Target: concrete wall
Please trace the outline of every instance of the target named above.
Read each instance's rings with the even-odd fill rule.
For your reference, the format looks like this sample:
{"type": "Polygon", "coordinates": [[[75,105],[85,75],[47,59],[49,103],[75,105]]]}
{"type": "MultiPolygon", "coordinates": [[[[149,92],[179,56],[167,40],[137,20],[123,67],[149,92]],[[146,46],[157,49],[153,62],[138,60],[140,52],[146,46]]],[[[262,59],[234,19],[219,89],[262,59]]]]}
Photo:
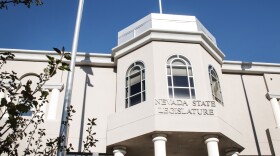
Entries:
{"type": "MultiPolygon", "coordinates": [[[[97,147],[93,149],[95,152],[106,153],[106,137],[107,121],[107,117],[115,111],[116,87],[116,74],[113,68],[100,67],[82,66],[77,66],[75,69],[75,76],[73,85],[72,102],[71,103],[76,111],[73,115],[73,121],[70,122],[69,135],[69,143],[72,143],[75,151],[79,151],[81,145],[80,136],[85,141],[88,118],[97,118],[96,122],[97,126],[94,127],[93,131],[97,133],[95,138],[98,139],[97,147]]],[[[56,105],[56,113],[53,113],[54,110],[49,109],[49,107],[47,104],[46,109],[45,116],[48,116],[49,112],[55,115],[55,119],[49,120],[45,117],[45,123],[39,128],[45,128],[47,134],[46,138],[53,138],[57,137],[60,128],[61,116],[64,98],[64,89],[59,95],[59,101],[56,105]]],[[[9,61],[1,70],[6,71],[10,71],[12,70],[18,73],[18,77],[20,77],[26,73],[41,73],[48,63],[42,62],[12,61],[9,61]]],[[[47,84],[64,84],[64,88],[66,83],[67,77],[67,72],[63,72],[59,71],[47,84]]],[[[50,93],[49,100],[51,97],[51,91],[50,93]]]]}

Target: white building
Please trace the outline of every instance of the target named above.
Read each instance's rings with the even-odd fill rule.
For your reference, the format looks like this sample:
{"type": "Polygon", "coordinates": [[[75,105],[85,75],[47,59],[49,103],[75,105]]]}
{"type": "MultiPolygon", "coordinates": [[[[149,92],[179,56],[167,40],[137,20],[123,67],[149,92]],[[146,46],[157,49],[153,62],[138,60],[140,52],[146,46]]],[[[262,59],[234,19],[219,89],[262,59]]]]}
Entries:
{"type": "MultiPolygon", "coordinates": [[[[119,32],[118,37],[118,45],[112,49],[112,54],[97,54],[79,53],[77,57],[72,102],[76,112],[70,128],[69,142],[73,143],[76,152],[81,148],[81,141],[85,136],[87,118],[97,117],[97,125],[95,130],[99,141],[93,150],[101,155],[106,153],[117,156],[212,156],[225,155],[229,156],[246,155],[280,155],[280,109],[278,101],[280,97],[280,64],[231,61],[224,60],[225,55],[217,46],[215,37],[193,16],[170,15],[164,14],[150,14],[119,32]]],[[[67,74],[61,72],[45,87],[51,90],[50,102],[46,107],[46,116],[45,127],[47,128],[49,137],[56,136],[59,131],[64,93],[63,86],[66,82],[67,74]]],[[[9,70],[13,69],[20,75],[31,72],[40,72],[46,64],[41,62],[46,62],[45,55],[51,53],[46,51],[0,49],[0,51],[11,51],[16,54],[15,60],[8,63],[4,69],[9,70]]]]}

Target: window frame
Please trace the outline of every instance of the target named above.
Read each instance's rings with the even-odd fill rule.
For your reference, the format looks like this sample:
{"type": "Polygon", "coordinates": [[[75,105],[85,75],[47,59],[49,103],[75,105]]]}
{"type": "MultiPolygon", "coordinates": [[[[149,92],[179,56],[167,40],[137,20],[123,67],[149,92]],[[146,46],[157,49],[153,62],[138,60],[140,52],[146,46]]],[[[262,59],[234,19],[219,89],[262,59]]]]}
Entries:
{"type": "MultiPolygon", "coordinates": [[[[177,89],[187,89],[189,94],[189,98],[185,97],[180,98],[183,99],[196,99],[195,78],[194,77],[194,76],[192,64],[185,56],[177,54],[172,54],[174,55],[169,56],[166,62],[166,67],[165,65],[166,70],[167,86],[167,95],[169,98],[176,98],[174,88],[177,89]],[[187,74],[187,80],[188,86],[183,87],[175,86],[174,85],[173,76],[174,78],[173,67],[177,67],[175,66],[180,67],[185,67],[187,74]],[[182,61],[186,64],[184,65],[172,65],[172,61],[173,62],[177,60],[182,61]],[[172,97],[170,96],[170,92],[169,89],[172,89],[172,97]],[[193,87],[192,88],[191,83],[190,78],[192,78],[193,87]],[[169,85],[169,76],[171,80],[171,85],[169,85]],[[191,70],[191,75],[190,72],[190,68],[191,70]],[[170,69],[170,73],[169,75],[169,71],[170,69]],[[192,90],[194,91],[192,94],[192,90]],[[193,95],[194,92],[194,97],[193,95]]],[[[178,69],[180,68],[176,68],[178,69]]]]}
{"type": "Polygon", "coordinates": [[[143,62],[141,61],[135,61],[135,62],[131,64],[127,70],[125,80],[125,108],[128,108],[132,106],[136,105],[145,101],[146,101],[146,79],[145,72],[146,74],[145,67],[145,66],[143,62]],[[131,76],[135,75],[139,74],[137,73],[140,73],[140,81],[137,83],[140,83],[140,91],[131,95],[131,86],[133,86],[129,84],[131,84],[131,76]],[[135,103],[131,104],[131,98],[132,98],[140,95],[140,102],[135,103]],[[137,68],[138,66],[140,70],[134,73],[130,73],[133,72],[133,69],[137,68]]]}
{"type": "Polygon", "coordinates": [[[213,100],[214,100],[223,105],[224,105],[222,93],[221,89],[220,80],[218,75],[215,69],[212,65],[209,65],[208,67],[208,71],[210,86],[213,100]],[[213,89],[213,78],[216,79],[218,87],[218,91],[220,92],[220,97],[217,95],[215,95],[215,91],[213,89]],[[213,71],[215,75],[213,75],[211,71],[213,71]]]}

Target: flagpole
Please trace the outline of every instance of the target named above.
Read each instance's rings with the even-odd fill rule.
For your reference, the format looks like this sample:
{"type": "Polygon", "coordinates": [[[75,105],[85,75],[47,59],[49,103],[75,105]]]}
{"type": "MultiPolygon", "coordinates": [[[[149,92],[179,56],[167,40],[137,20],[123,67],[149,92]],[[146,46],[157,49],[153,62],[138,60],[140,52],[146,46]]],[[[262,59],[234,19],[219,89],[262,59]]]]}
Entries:
{"type": "Polygon", "coordinates": [[[159,0],[159,6],[160,14],[162,14],[162,5],[161,0],[159,0]]]}
{"type": "MultiPolygon", "coordinates": [[[[75,67],[76,60],[76,56],[78,44],[79,37],[80,27],[82,16],[84,1],[85,0],[79,0],[79,3],[77,15],[75,29],[72,46],[71,59],[70,66],[70,70],[68,73],[66,88],[65,92],[63,109],[61,121],[60,134],[59,132],[60,137],[64,137],[64,141],[61,143],[61,147],[67,147],[68,143],[68,134],[69,126],[62,123],[68,119],[66,119],[67,115],[67,108],[71,105],[71,101],[73,84],[75,67]]],[[[57,152],[57,156],[66,156],[66,151],[64,150],[57,152]]]]}

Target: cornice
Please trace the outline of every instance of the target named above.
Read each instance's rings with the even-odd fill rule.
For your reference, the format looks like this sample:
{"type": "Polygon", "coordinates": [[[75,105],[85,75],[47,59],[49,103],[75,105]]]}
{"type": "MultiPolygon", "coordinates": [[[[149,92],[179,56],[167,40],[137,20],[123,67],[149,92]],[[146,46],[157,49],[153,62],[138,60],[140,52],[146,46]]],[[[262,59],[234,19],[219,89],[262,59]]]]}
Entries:
{"type": "Polygon", "coordinates": [[[221,50],[215,45],[211,39],[202,32],[179,31],[173,31],[161,29],[162,30],[156,29],[149,29],[149,30],[138,36],[112,49],[112,54],[115,60],[123,56],[144,45],[150,42],[155,41],[177,42],[186,43],[192,43],[199,44],[204,48],[205,48],[207,52],[221,64],[222,64],[223,60],[225,56],[221,50]]]}
{"type": "MultiPolygon", "coordinates": [[[[0,47],[0,52],[11,52],[17,56],[13,59],[16,61],[22,61],[41,62],[47,62],[48,60],[46,56],[47,55],[51,55],[55,57],[59,57],[57,53],[53,51],[35,50],[14,49],[1,49],[0,47]]],[[[87,53],[79,52],[76,56],[76,65],[81,66],[96,66],[113,67],[114,65],[113,61],[112,60],[112,55],[110,54],[89,53],[87,53]]]]}
{"type": "Polygon", "coordinates": [[[233,61],[223,61],[222,68],[222,72],[225,73],[230,73],[247,74],[260,74],[262,75],[266,73],[280,74],[280,64],[274,63],[269,63],[255,62],[251,62],[233,61]]]}

